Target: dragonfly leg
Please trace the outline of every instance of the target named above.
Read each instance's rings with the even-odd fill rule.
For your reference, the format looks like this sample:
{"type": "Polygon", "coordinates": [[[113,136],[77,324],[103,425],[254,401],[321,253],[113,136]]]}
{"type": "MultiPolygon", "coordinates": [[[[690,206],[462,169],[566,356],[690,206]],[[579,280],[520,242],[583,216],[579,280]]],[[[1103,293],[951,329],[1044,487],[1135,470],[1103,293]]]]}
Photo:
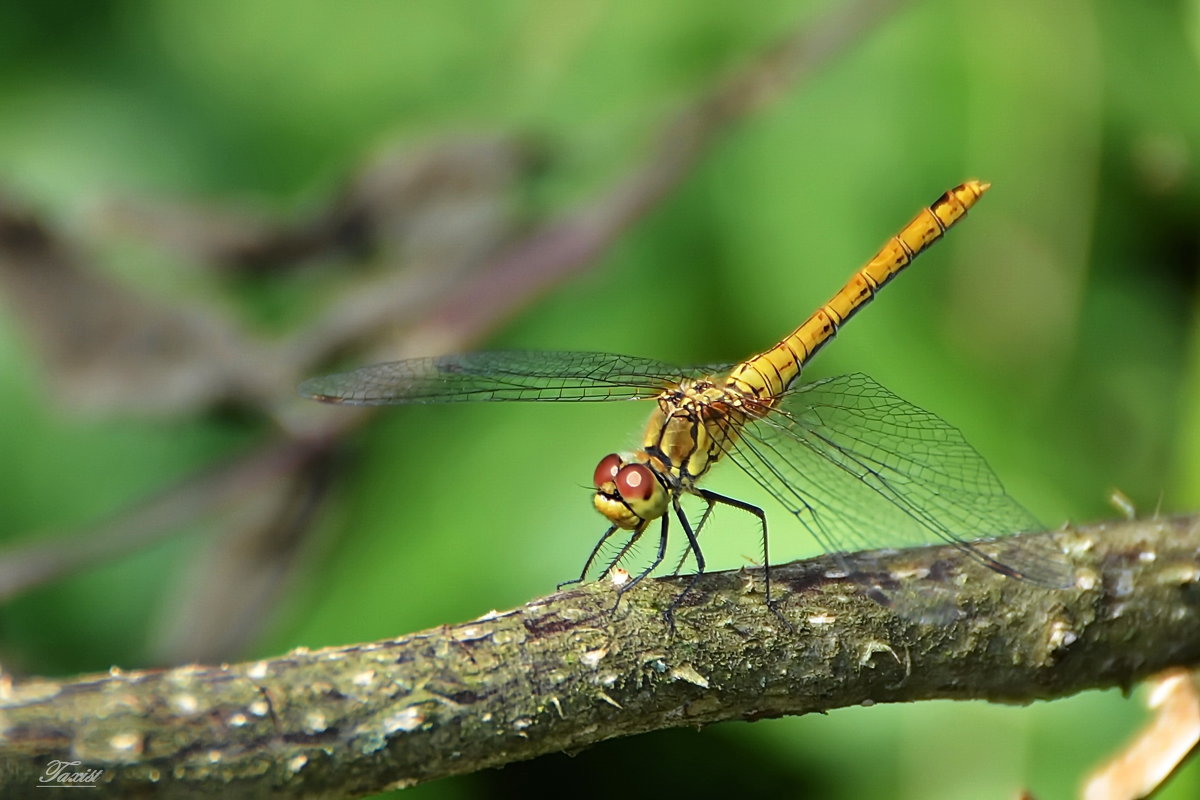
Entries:
{"type": "MultiPolygon", "coordinates": [[[[668,607],[664,614],[670,628],[674,632],[674,612],[705,571],[706,563],[698,543],[697,534],[699,527],[694,532],[679,502],[677,496],[673,500],[673,508],[688,540],[690,552],[694,554],[697,564],[697,571],[683,590],[668,607]]],[[[710,505],[701,519],[701,527],[706,520],[715,502],[721,502],[703,495],[710,505]]]]}
{"type": "MultiPolygon", "coordinates": [[[[707,506],[698,523],[694,528],[694,533],[697,539],[705,526],[717,502],[707,498],[702,498],[706,501],[707,506]]],[[[692,552],[690,546],[680,557],[674,567],[671,575],[678,575],[682,568],[687,558],[692,552]]]]}
{"type": "MultiPolygon", "coordinates": [[[[623,595],[646,577],[661,564],[665,557],[668,537],[669,523],[669,515],[663,515],[661,527],[659,547],[654,561],[631,580],[619,587],[617,601],[613,608],[614,612],[623,595]]],[[[645,530],[644,526],[635,532],[630,541],[622,549],[618,555],[618,559],[626,552],[636,538],[645,530]]]]}
{"type": "MultiPolygon", "coordinates": [[[[585,580],[587,575],[599,553],[605,544],[618,529],[617,525],[611,525],[598,541],[588,557],[582,570],[578,578],[562,582],[556,588],[560,590],[567,586],[581,583],[585,580]]],[[[635,534],[631,541],[623,547],[618,557],[624,554],[638,534],[635,534]]]]}
{"type": "Polygon", "coordinates": [[[767,520],[765,511],[758,506],[704,489],[699,489],[698,494],[712,505],[718,503],[736,508],[747,512],[753,515],[760,521],[764,578],[764,594],[766,603],[778,616],[778,612],[771,601],[770,584],[770,567],[767,520]]]}
{"type": "Polygon", "coordinates": [[[631,532],[629,537],[623,545],[619,548],[614,556],[610,559],[607,567],[603,573],[611,575],[612,571],[623,561],[625,557],[639,540],[649,523],[645,521],[642,526],[631,532]]]}

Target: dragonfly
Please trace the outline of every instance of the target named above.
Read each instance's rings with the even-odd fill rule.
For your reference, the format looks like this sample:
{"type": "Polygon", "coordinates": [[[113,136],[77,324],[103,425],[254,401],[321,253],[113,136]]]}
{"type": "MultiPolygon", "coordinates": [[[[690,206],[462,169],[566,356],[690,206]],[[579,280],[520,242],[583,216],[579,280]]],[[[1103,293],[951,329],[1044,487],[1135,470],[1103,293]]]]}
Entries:
{"type": "Polygon", "coordinates": [[[767,514],[761,507],[699,485],[721,459],[732,460],[793,515],[827,552],[840,556],[862,548],[947,543],[999,573],[1054,588],[1070,586],[1074,576],[1056,551],[1024,541],[990,554],[975,540],[1041,529],[1037,519],[1009,496],[985,460],[956,429],[933,414],[903,400],[864,374],[850,374],[804,383],[797,379],[816,353],[891,280],[958,222],[990,186],[974,179],[948,190],[887,242],[835,295],[774,346],[733,365],[682,368],[648,358],[600,352],[550,351],[496,351],[403,360],[310,379],[299,386],[301,395],[324,402],[367,406],[485,401],[649,401],[652,408],[639,449],[605,455],[595,467],[593,505],[610,523],[585,562],[578,582],[585,580],[615,534],[628,533],[608,565],[610,574],[656,520],[660,528],[654,560],[634,577],[615,582],[619,597],[659,567],[666,557],[671,520],[676,520],[687,542],[677,573],[690,553],[697,570],[684,595],[707,568],[698,537],[716,506],[728,506],[754,515],[761,532],[766,602],[771,604],[767,514]],[[690,495],[707,504],[698,523],[692,524],[681,502],[690,495]]]}

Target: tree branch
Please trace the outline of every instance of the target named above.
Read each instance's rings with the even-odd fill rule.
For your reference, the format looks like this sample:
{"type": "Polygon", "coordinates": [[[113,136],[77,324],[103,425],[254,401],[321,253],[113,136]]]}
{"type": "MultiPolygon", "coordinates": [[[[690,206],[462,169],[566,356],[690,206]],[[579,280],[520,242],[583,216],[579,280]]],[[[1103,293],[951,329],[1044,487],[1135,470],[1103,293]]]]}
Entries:
{"type": "Polygon", "coordinates": [[[76,770],[99,769],[100,795],[352,796],[473,771],[653,729],[822,711],[843,706],[943,698],[1019,703],[1065,696],[1085,689],[1130,684],[1167,667],[1200,663],[1200,514],[1163,520],[1131,521],[1046,533],[1071,554],[1079,573],[1075,589],[1053,591],[994,574],[948,546],[852,555],[844,561],[823,557],[772,568],[772,586],[791,629],[764,607],[759,569],[705,574],[677,611],[678,632],[670,636],[661,611],[677,598],[685,578],[648,581],[628,593],[613,613],[614,589],[603,581],[535,600],[517,609],[386,641],[287,654],[276,659],[233,665],[98,675],[69,680],[6,680],[2,690],[0,795],[26,794],[53,759],[82,762],[76,770]],[[952,591],[959,619],[939,624],[914,621],[870,600],[845,565],[873,574],[927,572],[952,591]]]}

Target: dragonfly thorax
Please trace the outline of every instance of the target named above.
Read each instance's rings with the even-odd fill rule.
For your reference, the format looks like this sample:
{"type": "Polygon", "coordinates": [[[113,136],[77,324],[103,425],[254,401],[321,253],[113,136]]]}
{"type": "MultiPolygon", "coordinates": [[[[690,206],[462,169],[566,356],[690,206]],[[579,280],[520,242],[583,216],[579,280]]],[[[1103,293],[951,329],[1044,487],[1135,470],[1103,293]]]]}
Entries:
{"type": "Polygon", "coordinates": [[[648,421],[643,440],[643,449],[650,453],[658,454],[679,485],[688,490],[734,443],[757,401],[727,384],[719,384],[710,379],[682,381],[677,388],[662,393],[657,399],[657,407],[648,421]]]}

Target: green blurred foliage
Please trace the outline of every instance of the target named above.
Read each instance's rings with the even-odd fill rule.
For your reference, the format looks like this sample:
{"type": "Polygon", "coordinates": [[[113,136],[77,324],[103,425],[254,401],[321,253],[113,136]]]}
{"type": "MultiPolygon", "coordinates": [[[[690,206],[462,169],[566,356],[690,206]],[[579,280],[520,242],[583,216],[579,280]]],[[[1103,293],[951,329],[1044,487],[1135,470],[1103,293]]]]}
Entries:
{"type": "MultiPolygon", "coordinates": [[[[969,176],[995,184],[971,216],[820,355],[813,376],[860,370],[963,428],[1018,497],[1050,524],[1112,516],[1105,494],[1118,486],[1146,513],[1200,505],[1200,330],[1196,290],[1200,237],[1200,7],[1197,3],[1015,2],[999,4],[912,3],[773,106],[731,129],[689,179],[586,274],[562,286],[495,335],[490,345],[614,350],[688,362],[730,361],[771,343],[824,299],[920,206],[969,176]]],[[[662,121],[728,71],[822,10],[819,4],[559,1],[398,3],[273,0],[129,2],[0,4],[0,182],[67,228],[98,199],[123,194],[247,202],[282,213],[311,208],[372,149],[392,138],[427,141],[465,130],[505,131],[546,143],[553,158],[525,199],[530,219],[586,202],[646,154],[662,121]]],[[[583,488],[598,456],[634,443],[644,408],[558,407],[415,408],[386,412],[358,441],[352,479],[343,483],[287,609],[256,655],[389,636],[514,605],[573,575],[602,527],[583,488]]],[[[649,770],[697,797],[743,788],[832,797],[1008,797],[1027,784],[1041,797],[1062,797],[1143,718],[1139,704],[1110,691],[1020,710],[943,702],[661,734],[417,789],[425,797],[493,796],[550,786],[635,796],[649,770]]],[[[0,536],[13,542],[105,515],[256,437],[226,422],[81,422],[57,411],[15,326],[0,320],[0,536]]],[[[33,593],[0,609],[4,658],[22,670],[49,673],[136,666],[169,586],[212,531],[184,531],[163,546],[33,593]]],[[[733,568],[758,551],[749,528],[726,514],[706,550],[714,567],[733,568]]],[[[775,557],[803,556],[812,547],[776,513],[775,557]]],[[[1196,797],[1200,777],[1194,765],[1160,796],[1196,797]]],[[[738,476],[719,470],[710,485],[761,500],[738,476]]],[[[253,325],[276,317],[269,296],[239,309],[253,325]]],[[[112,263],[113,272],[153,283],[152,269],[112,263]]]]}

